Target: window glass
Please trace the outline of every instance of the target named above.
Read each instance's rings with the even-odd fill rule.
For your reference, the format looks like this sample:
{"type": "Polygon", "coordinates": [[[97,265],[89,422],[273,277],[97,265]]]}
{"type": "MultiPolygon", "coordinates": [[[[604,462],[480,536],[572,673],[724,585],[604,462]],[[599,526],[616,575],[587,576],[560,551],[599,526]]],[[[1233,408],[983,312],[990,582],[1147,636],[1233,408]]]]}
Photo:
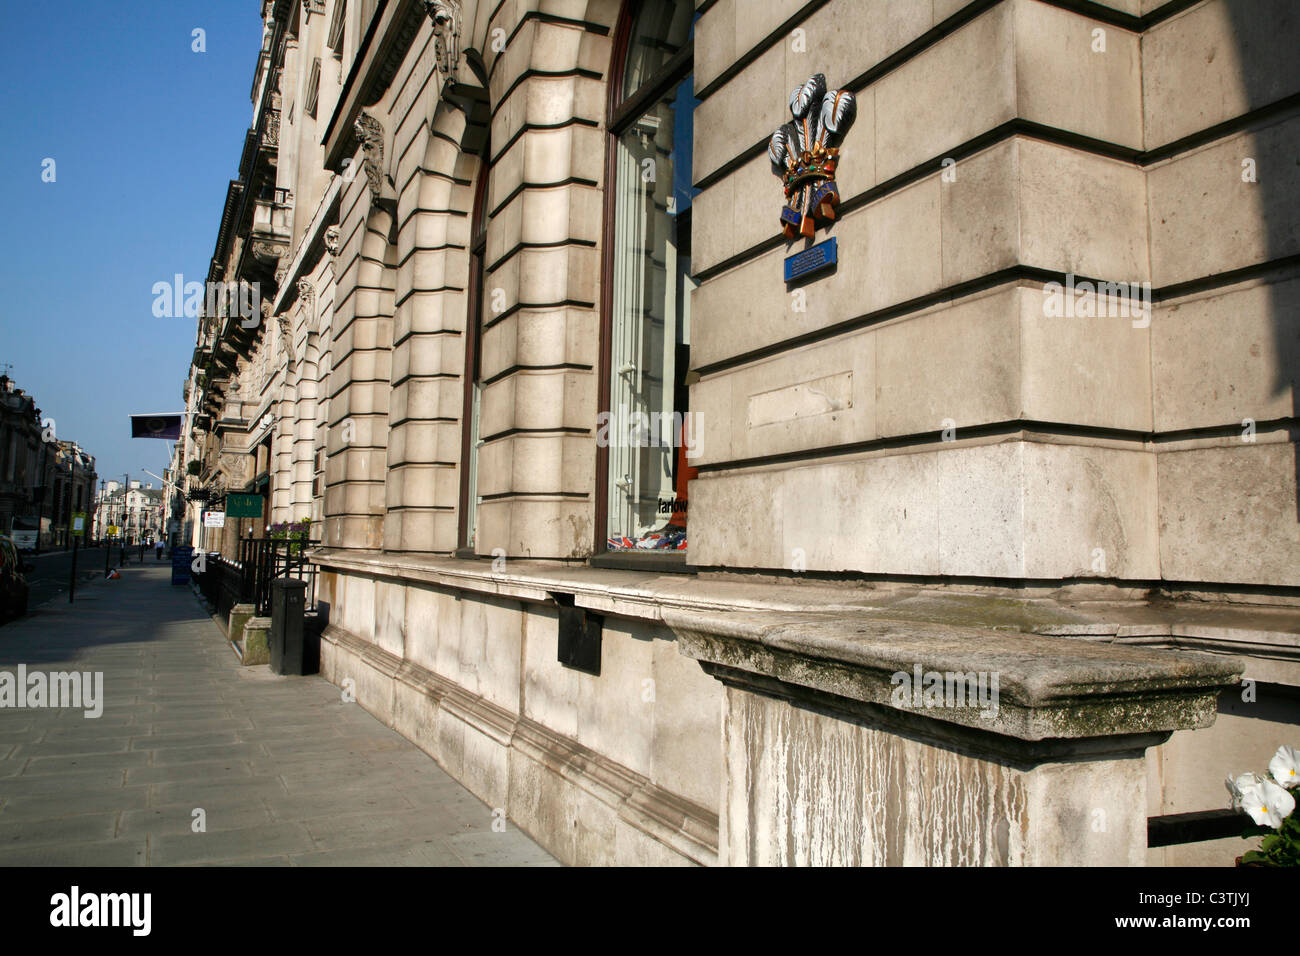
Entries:
{"type": "MultiPolygon", "coordinates": [[[[686,383],[691,335],[690,305],[691,207],[695,191],[691,185],[694,98],[692,75],[669,79],[657,99],[618,133],[615,147],[609,412],[600,426],[609,449],[607,547],[611,550],[686,550],[687,483],[694,475],[686,383]]],[[[630,33],[625,93],[655,74],[689,40],[691,4],[648,4],[630,33]]]]}
{"type": "Polygon", "coordinates": [[[478,462],[483,442],[480,433],[480,412],[483,387],[481,366],[482,322],[481,314],[484,307],[484,287],[486,243],[488,216],[486,210],[486,190],[489,174],[490,144],[485,144],[476,187],[471,226],[469,285],[470,292],[466,331],[466,387],[464,413],[466,430],[462,446],[464,466],[461,488],[461,516],[458,534],[460,547],[472,549],[476,546],[477,515],[483,498],[478,491],[478,462]]]}
{"type": "Polygon", "coordinates": [[[693,4],[686,2],[667,3],[653,1],[644,4],[629,34],[627,54],[622,89],[623,99],[628,98],[656,75],[690,40],[693,17],[693,4]]]}

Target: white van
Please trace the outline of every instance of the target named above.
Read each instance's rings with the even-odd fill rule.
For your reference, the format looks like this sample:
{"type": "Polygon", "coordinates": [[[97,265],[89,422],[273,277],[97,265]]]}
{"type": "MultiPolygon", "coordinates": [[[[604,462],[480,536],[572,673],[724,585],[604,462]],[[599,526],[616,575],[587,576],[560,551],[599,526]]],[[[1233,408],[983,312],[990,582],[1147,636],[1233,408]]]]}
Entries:
{"type": "Polygon", "coordinates": [[[39,519],[34,516],[15,516],[13,519],[11,535],[14,544],[19,552],[35,552],[39,533],[39,519]]]}

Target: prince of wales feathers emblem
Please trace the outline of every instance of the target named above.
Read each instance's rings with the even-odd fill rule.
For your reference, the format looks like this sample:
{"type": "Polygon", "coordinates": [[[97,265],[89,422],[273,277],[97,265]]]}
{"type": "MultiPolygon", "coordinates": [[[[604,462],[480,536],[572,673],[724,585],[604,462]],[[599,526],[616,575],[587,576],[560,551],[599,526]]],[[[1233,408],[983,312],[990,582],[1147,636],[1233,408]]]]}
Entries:
{"type": "Polygon", "coordinates": [[[789,240],[798,236],[813,237],[817,225],[834,219],[839,196],[834,177],[839,156],[839,146],[856,117],[856,101],[853,94],[842,90],[827,91],[825,75],[817,73],[790,94],[790,104],[793,120],[778,128],[771,137],[768,154],[774,174],[783,179],[786,202],[780,216],[784,236],[789,240]]]}

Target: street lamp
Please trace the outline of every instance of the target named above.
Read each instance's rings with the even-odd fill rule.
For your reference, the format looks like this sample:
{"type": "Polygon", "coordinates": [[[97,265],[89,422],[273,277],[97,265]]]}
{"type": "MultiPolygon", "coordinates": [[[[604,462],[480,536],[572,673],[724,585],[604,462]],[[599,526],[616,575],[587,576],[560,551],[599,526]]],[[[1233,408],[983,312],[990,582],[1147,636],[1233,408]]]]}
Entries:
{"type": "Polygon", "coordinates": [[[39,460],[37,471],[37,484],[35,489],[37,516],[37,532],[34,553],[40,555],[41,537],[43,529],[46,467],[46,449],[47,443],[42,435],[39,460]]]}
{"type": "Polygon", "coordinates": [[[101,487],[95,515],[98,542],[105,552],[105,579],[110,574],[111,547],[111,539],[107,533],[108,522],[111,518],[108,512],[108,502],[106,490],[106,479],[101,478],[101,487]]]}
{"type": "Polygon", "coordinates": [[[167,530],[171,512],[171,500],[172,496],[179,493],[179,487],[166,478],[155,474],[147,469],[141,468],[144,472],[159,481],[163,486],[162,490],[164,498],[162,507],[159,514],[160,530],[160,536],[166,540],[169,536],[167,530]]]}

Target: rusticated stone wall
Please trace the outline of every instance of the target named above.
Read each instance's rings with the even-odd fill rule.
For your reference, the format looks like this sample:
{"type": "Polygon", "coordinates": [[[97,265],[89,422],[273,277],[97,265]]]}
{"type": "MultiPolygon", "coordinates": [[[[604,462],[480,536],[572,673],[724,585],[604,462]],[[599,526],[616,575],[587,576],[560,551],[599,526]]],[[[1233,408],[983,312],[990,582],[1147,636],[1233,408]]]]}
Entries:
{"type": "Polygon", "coordinates": [[[1003,2],[766,4],[721,0],[706,7],[696,32],[696,198],[694,367],[703,374],[690,399],[704,426],[702,473],[692,490],[692,559],[703,566],[788,569],[799,559],[808,570],[1029,579],[1088,579],[1248,586],[1300,585],[1295,388],[1300,342],[1295,256],[1300,247],[1300,173],[1292,161],[1300,117],[1286,102],[1300,90],[1293,52],[1297,11],[1284,0],[1070,4],[1017,0],[1003,2]],[[786,118],[787,92],[816,71],[857,95],[858,117],[843,144],[838,174],[844,213],[831,231],[840,245],[839,272],[790,294],[782,282],[776,181],[757,145],[786,118]],[[1154,305],[1147,318],[1048,314],[1044,285],[1068,279],[1146,283],[1154,305]],[[788,399],[785,416],[755,414],[755,401],[803,388],[826,396],[818,409],[788,399]]]}

